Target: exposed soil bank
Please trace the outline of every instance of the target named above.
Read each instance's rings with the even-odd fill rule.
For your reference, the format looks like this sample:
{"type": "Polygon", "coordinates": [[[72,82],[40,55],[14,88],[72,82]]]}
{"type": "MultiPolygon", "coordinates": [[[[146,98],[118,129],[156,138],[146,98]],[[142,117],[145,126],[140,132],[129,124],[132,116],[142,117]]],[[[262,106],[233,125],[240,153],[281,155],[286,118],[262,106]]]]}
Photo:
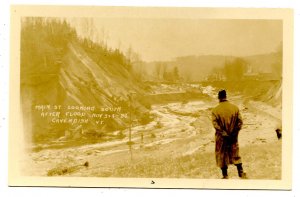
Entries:
{"type": "MultiPolygon", "coordinates": [[[[218,103],[216,102],[195,101],[184,103],[171,103],[152,106],[151,112],[155,115],[156,119],[147,125],[132,127],[132,138],[133,144],[128,147],[128,133],[123,133],[127,136],[123,139],[70,148],[41,150],[35,153],[30,153],[26,163],[32,167],[23,168],[25,174],[41,176],[51,175],[78,176],[117,177],[145,177],[208,178],[220,178],[220,170],[216,167],[214,157],[214,131],[211,125],[210,115],[211,113],[210,109],[218,103]],[[90,163],[88,167],[82,165],[86,162],[90,163]]],[[[254,179],[279,179],[281,176],[281,143],[276,139],[275,128],[279,121],[275,116],[265,114],[274,114],[274,111],[280,110],[261,102],[249,101],[245,103],[242,97],[233,97],[232,101],[240,107],[244,122],[244,126],[240,133],[239,140],[241,148],[241,153],[245,169],[249,174],[249,178],[254,179]],[[262,108],[266,113],[260,113],[262,108]]],[[[238,178],[234,166],[229,171],[231,178],[238,178]]]]}

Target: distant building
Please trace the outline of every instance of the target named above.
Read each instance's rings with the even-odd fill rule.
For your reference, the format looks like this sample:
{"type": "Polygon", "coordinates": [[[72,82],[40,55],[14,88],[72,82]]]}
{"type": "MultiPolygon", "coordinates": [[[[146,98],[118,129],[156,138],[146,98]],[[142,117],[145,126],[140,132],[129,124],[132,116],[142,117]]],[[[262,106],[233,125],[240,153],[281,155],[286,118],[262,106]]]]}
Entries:
{"type": "Polygon", "coordinates": [[[205,78],[206,81],[225,81],[226,80],[226,76],[225,78],[224,74],[220,73],[214,73],[205,78]]]}
{"type": "Polygon", "coordinates": [[[259,73],[244,73],[243,78],[243,80],[259,80],[259,73]]]}
{"type": "Polygon", "coordinates": [[[270,71],[261,71],[263,70],[257,71],[255,72],[252,66],[250,65],[248,65],[246,71],[243,75],[243,80],[277,80],[279,79],[277,75],[276,75],[270,71]]]}
{"type": "Polygon", "coordinates": [[[259,73],[259,79],[262,80],[278,80],[279,79],[278,76],[273,73],[259,73]]]}
{"type": "Polygon", "coordinates": [[[262,81],[269,80],[279,80],[278,76],[273,73],[269,73],[271,72],[267,73],[245,73],[243,76],[243,80],[264,80],[262,81]]]}

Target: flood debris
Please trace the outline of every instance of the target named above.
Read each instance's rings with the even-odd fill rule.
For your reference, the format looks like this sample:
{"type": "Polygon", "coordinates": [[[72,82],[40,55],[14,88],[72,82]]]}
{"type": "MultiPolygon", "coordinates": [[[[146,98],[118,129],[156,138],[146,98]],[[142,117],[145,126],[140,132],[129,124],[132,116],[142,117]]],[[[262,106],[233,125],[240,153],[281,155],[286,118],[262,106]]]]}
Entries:
{"type": "Polygon", "coordinates": [[[52,169],[48,170],[47,175],[48,176],[60,176],[73,173],[80,170],[83,167],[87,167],[85,168],[89,167],[89,162],[87,161],[83,164],[76,165],[70,166],[65,166],[64,164],[60,164],[56,167],[52,169]]]}

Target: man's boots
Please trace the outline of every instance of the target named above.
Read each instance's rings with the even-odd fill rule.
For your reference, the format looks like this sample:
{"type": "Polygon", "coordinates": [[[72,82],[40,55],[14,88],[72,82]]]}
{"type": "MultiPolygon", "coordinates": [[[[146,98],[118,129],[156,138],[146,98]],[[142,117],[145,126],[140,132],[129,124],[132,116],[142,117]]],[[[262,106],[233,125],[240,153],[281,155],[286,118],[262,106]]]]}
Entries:
{"type": "Polygon", "coordinates": [[[246,173],[243,171],[242,163],[238,164],[236,164],[237,169],[238,173],[238,176],[243,179],[247,179],[246,173]]]}
{"type": "Polygon", "coordinates": [[[222,179],[228,179],[228,177],[227,168],[229,167],[225,166],[221,168],[223,177],[222,179]]]}

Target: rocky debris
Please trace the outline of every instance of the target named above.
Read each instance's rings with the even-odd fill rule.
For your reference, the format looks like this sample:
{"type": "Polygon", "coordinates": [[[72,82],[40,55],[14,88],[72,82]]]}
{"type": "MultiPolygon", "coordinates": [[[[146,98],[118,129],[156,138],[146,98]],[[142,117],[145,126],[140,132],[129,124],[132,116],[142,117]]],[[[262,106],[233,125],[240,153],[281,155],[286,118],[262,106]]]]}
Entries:
{"type": "Polygon", "coordinates": [[[58,166],[52,169],[48,170],[47,175],[48,176],[60,176],[73,173],[74,172],[78,171],[83,167],[87,167],[85,168],[89,167],[89,162],[87,161],[83,164],[68,166],[64,163],[61,163],[57,165],[58,166]]]}

